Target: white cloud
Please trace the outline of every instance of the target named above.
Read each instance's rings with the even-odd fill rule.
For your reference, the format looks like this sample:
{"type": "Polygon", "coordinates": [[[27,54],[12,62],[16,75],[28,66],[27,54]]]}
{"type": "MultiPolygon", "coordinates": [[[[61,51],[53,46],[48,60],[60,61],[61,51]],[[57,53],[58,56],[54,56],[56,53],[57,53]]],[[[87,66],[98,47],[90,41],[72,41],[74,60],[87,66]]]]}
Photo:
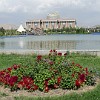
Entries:
{"type": "Polygon", "coordinates": [[[7,12],[11,13],[20,11],[25,12],[29,12],[40,13],[42,11],[44,12],[56,7],[60,8],[67,7],[65,8],[69,7],[70,8],[71,6],[71,10],[73,8],[86,8],[91,10],[95,8],[95,10],[98,10],[100,7],[99,8],[100,2],[99,0],[0,0],[0,12],[7,12]]]}
{"type": "MultiPolygon", "coordinates": [[[[30,17],[31,18],[35,16],[37,17],[40,16],[42,17],[44,15],[46,16],[48,13],[57,11],[63,15],[60,16],[66,16],[70,17],[71,16],[78,18],[88,19],[92,14],[92,13],[95,14],[100,13],[100,0],[0,0],[0,14],[4,13],[7,19],[7,14],[10,14],[9,17],[14,15],[14,17],[20,13],[20,17],[21,19],[26,17],[30,17]],[[82,14],[86,14],[85,17],[86,18],[83,18],[84,15],[82,14]]],[[[97,15],[100,17],[100,14],[97,15]]],[[[2,16],[4,16],[3,14],[2,16]]],[[[91,20],[93,20],[92,18],[91,20]]],[[[96,17],[95,18],[96,20],[96,17]]]]}

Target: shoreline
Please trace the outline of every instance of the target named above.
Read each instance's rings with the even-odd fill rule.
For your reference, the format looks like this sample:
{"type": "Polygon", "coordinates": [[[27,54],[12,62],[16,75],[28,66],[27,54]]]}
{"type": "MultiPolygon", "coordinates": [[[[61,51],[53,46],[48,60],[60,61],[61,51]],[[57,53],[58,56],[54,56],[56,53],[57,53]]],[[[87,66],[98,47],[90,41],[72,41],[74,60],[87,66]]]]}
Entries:
{"type": "MultiPolygon", "coordinates": [[[[15,50],[10,50],[6,49],[8,50],[0,50],[0,54],[4,54],[2,53],[7,54],[25,54],[23,55],[30,54],[39,54],[44,55],[49,54],[49,51],[51,50],[19,50],[21,49],[15,50]]],[[[57,52],[61,52],[63,54],[67,52],[68,51],[71,53],[77,53],[84,54],[88,54],[98,56],[100,56],[100,50],[57,50],[57,52]]]]}

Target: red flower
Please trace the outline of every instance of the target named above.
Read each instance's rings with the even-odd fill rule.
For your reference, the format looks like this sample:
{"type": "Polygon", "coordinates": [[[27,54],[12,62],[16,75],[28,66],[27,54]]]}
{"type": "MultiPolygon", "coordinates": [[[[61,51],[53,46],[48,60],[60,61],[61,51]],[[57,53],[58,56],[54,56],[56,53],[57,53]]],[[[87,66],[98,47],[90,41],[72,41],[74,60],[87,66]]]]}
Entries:
{"type": "Polygon", "coordinates": [[[0,71],[0,76],[6,75],[5,74],[5,72],[4,71],[0,71]]]}
{"type": "Polygon", "coordinates": [[[14,82],[17,82],[18,78],[17,76],[14,76],[10,77],[9,81],[9,85],[12,86],[16,83],[14,82]]]}
{"type": "Polygon", "coordinates": [[[26,88],[27,88],[28,90],[32,88],[31,87],[29,84],[26,88]]]}
{"type": "Polygon", "coordinates": [[[76,64],[77,67],[80,67],[80,64],[76,64]]]}
{"type": "Polygon", "coordinates": [[[50,50],[50,52],[53,52],[53,50],[50,50]]]}
{"type": "Polygon", "coordinates": [[[82,66],[79,67],[82,69],[82,66]]]}
{"type": "Polygon", "coordinates": [[[72,74],[72,77],[76,76],[74,75],[76,74],[72,74]]]}
{"type": "Polygon", "coordinates": [[[34,90],[37,90],[38,88],[38,86],[34,84],[34,90]]]}
{"type": "Polygon", "coordinates": [[[58,53],[59,56],[62,56],[62,53],[58,53]]]}
{"type": "Polygon", "coordinates": [[[11,72],[12,68],[7,68],[8,71],[11,72]]]}
{"type": "Polygon", "coordinates": [[[33,89],[34,85],[34,80],[32,78],[28,77],[23,77],[23,78],[18,84],[18,88],[24,88],[29,89],[33,89]]]}
{"type": "Polygon", "coordinates": [[[57,83],[60,84],[61,82],[62,77],[58,77],[57,79],[57,83]]]}
{"type": "Polygon", "coordinates": [[[80,81],[83,83],[85,80],[85,74],[80,74],[79,77],[80,81]]]}
{"type": "Polygon", "coordinates": [[[44,85],[47,86],[48,86],[48,82],[49,81],[45,80],[44,85]]]}
{"type": "Polygon", "coordinates": [[[88,73],[88,68],[86,68],[85,69],[88,73]]]}
{"type": "Polygon", "coordinates": [[[6,75],[2,77],[2,82],[6,84],[9,84],[10,76],[11,78],[10,74],[6,74],[6,75]]]}
{"type": "Polygon", "coordinates": [[[86,71],[86,75],[88,75],[88,68],[83,69],[86,71]]]}
{"type": "Polygon", "coordinates": [[[72,62],[72,66],[73,65],[76,63],[72,62]]]}
{"type": "Polygon", "coordinates": [[[68,54],[66,53],[63,55],[66,56],[68,54]]]}
{"type": "Polygon", "coordinates": [[[21,66],[14,64],[13,67],[15,70],[21,66]]]}
{"type": "Polygon", "coordinates": [[[42,59],[42,56],[40,55],[38,55],[37,58],[38,61],[42,59]]]}
{"type": "Polygon", "coordinates": [[[81,85],[79,80],[76,80],[75,83],[76,86],[79,87],[81,86],[79,85],[81,85]]]}
{"type": "Polygon", "coordinates": [[[49,90],[48,86],[45,87],[45,92],[48,92],[49,90]]]}
{"type": "Polygon", "coordinates": [[[53,50],[53,52],[56,52],[56,50],[53,50]]]}
{"type": "Polygon", "coordinates": [[[56,84],[54,84],[54,88],[57,89],[59,86],[56,84]]]}
{"type": "Polygon", "coordinates": [[[20,81],[17,86],[18,88],[22,89],[25,85],[23,81],[20,81]]]}
{"type": "Polygon", "coordinates": [[[32,78],[28,77],[23,77],[23,79],[22,79],[25,85],[28,86],[29,84],[33,84],[34,80],[33,82],[32,78]]]}

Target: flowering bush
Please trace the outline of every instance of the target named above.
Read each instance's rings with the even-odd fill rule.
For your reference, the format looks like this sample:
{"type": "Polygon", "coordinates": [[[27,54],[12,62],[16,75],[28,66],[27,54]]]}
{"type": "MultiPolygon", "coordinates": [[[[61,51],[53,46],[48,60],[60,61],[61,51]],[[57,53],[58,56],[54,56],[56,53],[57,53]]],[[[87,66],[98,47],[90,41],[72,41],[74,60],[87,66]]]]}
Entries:
{"type": "Polygon", "coordinates": [[[51,89],[61,88],[64,89],[76,89],[82,87],[80,86],[89,85],[94,85],[95,83],[94,75],[90,72],[89,72],[88,68],[84,68],[79,64],[75,64],[74,62],[70,62],[68,59],[68,57],[69,53],[65,53],[63,56],[60,52],[58,54],[56,50],[50,50],[50,52],[48,56],[44,56],[40,55],[37,56],[35,61],[33,65],[31,66],[16,65],[16,64],[4,70],[0,71],[0,83],[1,85],[5,85],[6,87],[10,87],[11,91],[17,90],[20,89],[25,89],[31,91],[33,91],[39,89],[41,91],[47,92],[51,89]]]}

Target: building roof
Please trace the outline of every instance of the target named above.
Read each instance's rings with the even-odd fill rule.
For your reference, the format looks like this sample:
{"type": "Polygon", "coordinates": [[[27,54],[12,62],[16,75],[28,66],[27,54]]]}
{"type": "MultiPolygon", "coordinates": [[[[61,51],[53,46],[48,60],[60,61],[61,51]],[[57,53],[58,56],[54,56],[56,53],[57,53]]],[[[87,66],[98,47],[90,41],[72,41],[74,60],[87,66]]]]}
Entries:
{"type": "Polygon", "coordinates": [[[21,24],[17,30],[19,32],[25,32],[26,31],[21,24]]]}
{"type": "Polygon", "coordinates": [[[58,13],[54,12],[55,13],[51,13],[47,15],[47,19],[59,19],[60,17],[60,15],[58,13]]]}

